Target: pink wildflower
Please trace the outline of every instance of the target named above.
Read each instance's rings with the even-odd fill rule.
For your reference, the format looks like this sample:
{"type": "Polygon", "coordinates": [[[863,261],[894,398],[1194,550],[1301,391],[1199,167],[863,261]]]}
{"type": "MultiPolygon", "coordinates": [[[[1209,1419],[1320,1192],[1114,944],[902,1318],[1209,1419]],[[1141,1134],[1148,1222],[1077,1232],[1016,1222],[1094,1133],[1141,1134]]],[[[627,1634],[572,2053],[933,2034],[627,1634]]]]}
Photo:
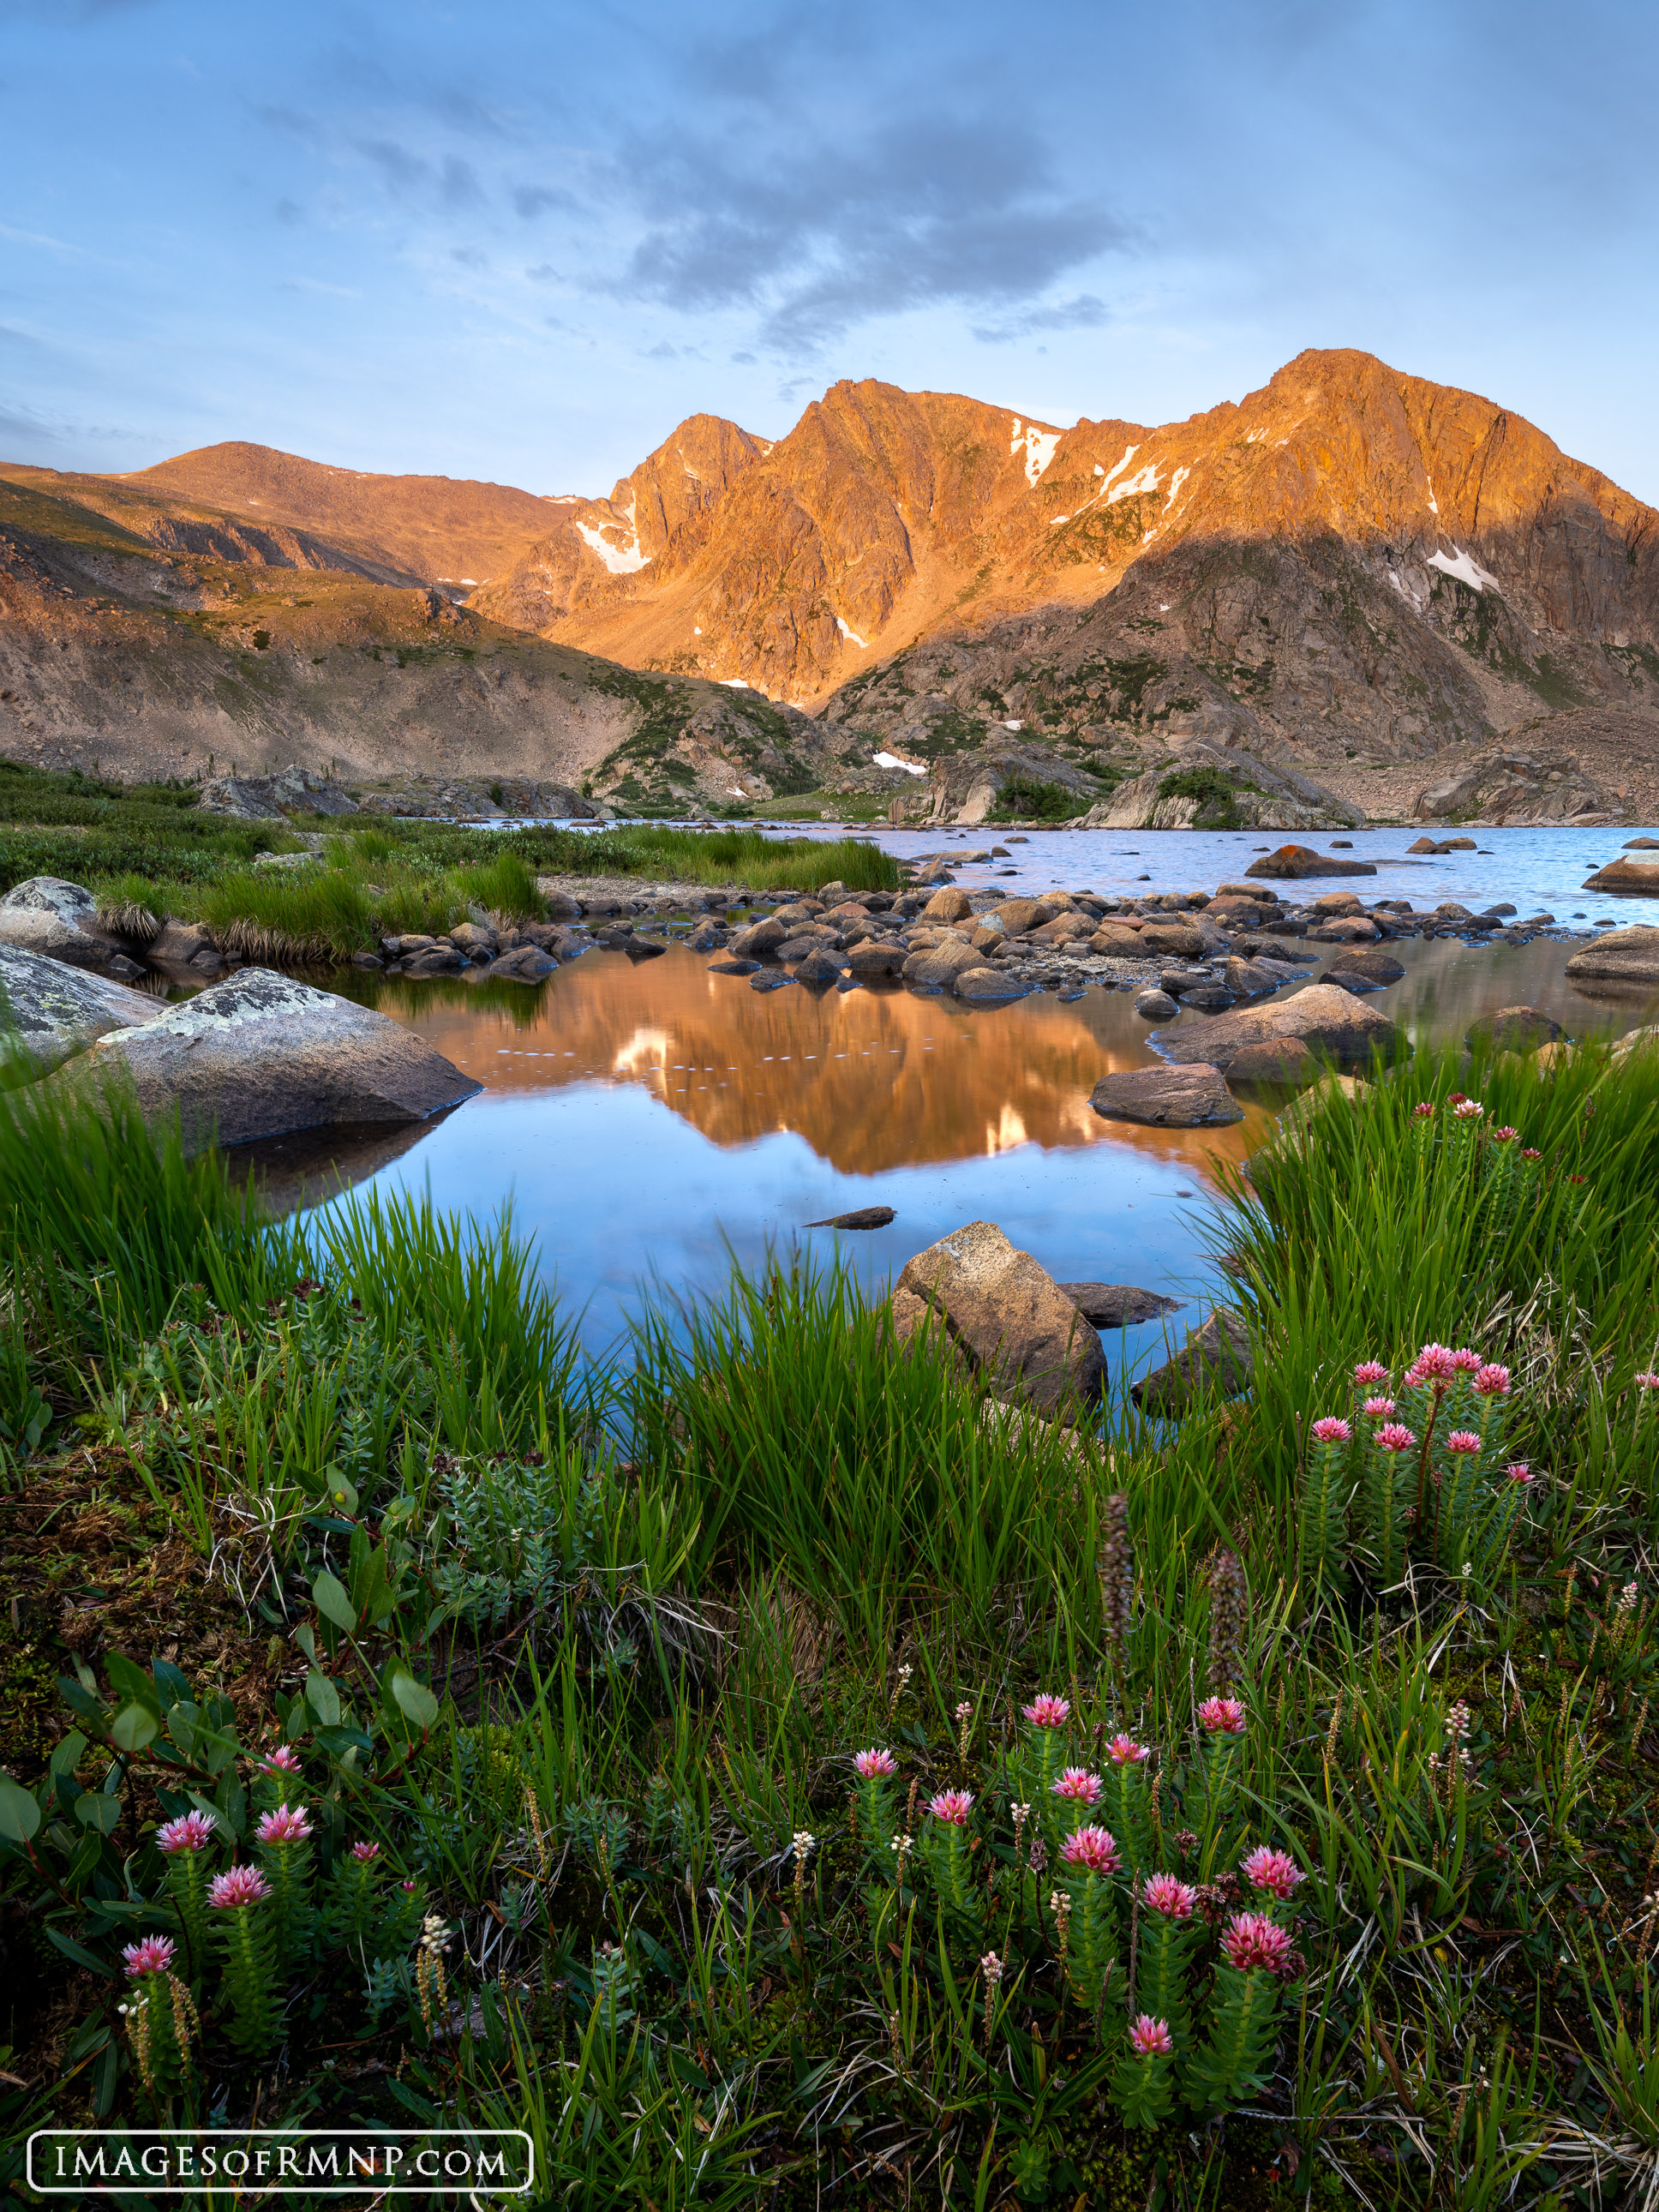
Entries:
{"type": "Polygon", "coordinates": [[[1413,1117],[1417,1119],[1425,1119],[1432,1116],[1436,1109],[1432,1102],[1425,1101],[1418,1103],[1413,1109],[1413,1117]]]}
{"type": "Polygon", "coordinates": [[[897,1762],[890,1749],[872,1747],[857,1752],[854,1756],[853,1764],[855,1771],[861,1779],[870,1780],[890,1778],[897,1773],[897,1762]]]}
{"type": "Polygon", "coordinates": [[[1637,1375],[1634,1379],[1638,1388],[1644,1391],[1659,1390],[1659,1373],[1650,1372],[1643,1372],[1637,1375]]]}
{"type": "Polygon", "coordinates": [[[1477,1433],[1466,1430],[1455,1430],[1445,1437],[1445,1449],[1458,1455],[1475,1455],[1482,1449],[1482,1439],[1477,1433]]]}
{"type": "Polygon", "coordinates": [[[1501,1143],[1511,1142],[1518,1137],[1520,1133],[1517,1128],[1507,1125],[1498,1128],[1491,1133],[1494,1141],[1501,1143]]]}
{"type": "Polygon", "coordinates": [[[1057,1729],[1065,1725],[1070,1716],[1071,1709],[1068,1700],[1049,1693],[1041,1693],[1031,1703],[1022,1707],[1024,1717],[1036,1727],[1057,1729]]]}
{"type": "Polygon", "coordinates": [[[255,1905],[269,1898],[271,1893],[270,1885],[256,1868],[244,1864],[235,1866],[216,1875],[210,1886],[208,1901],[213,1907],[228,1910],[255,1905]]]}
{"type": "Polygon", "coordinates": [[[1109,1755],[1114,1764],[1121,1766],[1142,1765],[1152,1758],[1150,1747],[1139,1743],[1130,1735],[1120,1733],[1112,1738],[1107,1747],[1109,1755]]]}
{"type": "Polygon", "coordinates": [[[1487,1396],[1506,1396],[1510,1393],[1510,1373],[1508,1368],[1494,1362],[1481,1365],[1473,1380],[1473,1388],[1478,1394],[1487,1396]]]}
{"type": "Polygon", "coordinates": [[[1379,1419],[1393,1414],[1395,1410],[1395,1401],[1391,1398],[1378,1396],[1369,1398],[1364,1401],[1363,1411],[1367,1417],[1379,1419]]]}
{"type": "Polygon", "coordinates": [[[1528,1463],[1516,1462],[1509,1465],[1505,1470],[1506,1477],[1510,1482],[1519,1485],[1529,1485],[1534,1479],[1533,1473],[1528,1463]]]}
{"type": "Polygon", "coordinates": [[[1117,1871],[1121,1859],[1113,1834],[1103,1826],[1090,1824],[1066,1835],[1060,1847],[1060,1858],[1066,1864],[1102,1875],[1117,1871]]]}
{"type": "Polygon", "coordinates": [[[1081,1767],[1072,1766],[1065,1769],[1060,1778],[1051,1786],[1051,1792],[1066,1799],[1092,1806],[1100,1799],[1103,1785],[1099,1777],[1081,1767]]]}
{"type": "Polygon", "coordinates": [[[966,1826],[975,1800],[971,1792],[958,1790],[941,1792],[930,1800],[927,1808],[929,1813],[944,1822],[956,1826],[966,1826]]]}
{"type": "Polygon", "coordinates": [[[1230,1964],[1241,1972],[1263,1969],[1274,1972],[1280,1972],[1287,1962],[1292,1947],[1291,1934],[1263,1915],[1243,1913],[1234,1916],[1223,1935],[1221,1945],[1230,1964]]]}
{"type": "Polygon", "coordinates": [[[1147,1876],[1144,1888],[1144,1901],[1148,1909],[1168,1919],[1183,1921],[1190,1917],[1196,1903],[1196,1890],[1172,1874],[1161,1873],[1147,1876]]]}
{"type": "Polygon", "coordinates": [[[149,1936],[133,1944],[124,1948],[122,1954],[128,1974],[134,1978],[167,1972],[172,1966],[175,1951],[174,1942],[164,1936],[149,1936]]]}
{"type": "Polygon", "coordinates": [[[1306,1876],[1286,1853],[1263,1844],[1248,1854],[1241,1863],[1245,1877],[1256,1887],[1267,1892],[1282,1901],[1287,1900],[1306,1876]]]}
{"type": "Polygon", "coordinates": [[[207,1848],[217,1821],[215,1814],[193,1811],[169,1821],[159,1829],[156,1837],[157,1846],[164,1853],[184,1851],[194,1852],[207,1848]]]}
{"type": "Polygon", "coordinates": [[[1414,1433],[1405,1425],[1396,1422],[1387,1422],[1376,1431],[1374,1440],[1380,1449],[1390,1453],[1409,1450],[1418,1442],[1414,1433]]]}
{"type": "Polygon", "coordinates": [[[1213,1696],[1198,1707],[1198,1718],[1203,1727],[1212,1733],[1241,1734],[1246,1726],[1245,1708],[1239,1700],[1213,1696]]]}
{"type": "Polygon", "coordinates": [[[306,1839],[312,1832],[305,1809],[300,1807],[284,1806],[265,1814],[258,1822],[256,1832],[258,1842],[269,1844],[279,1844],[306,1839]]]}
{"type": "Polygon", "coordinates": [[[1346,1443],[1351,1440],[1352,1431],[1349,1422],[1338,1417],[1325,1417],[1313,1423],[1311,1433],[1316,1440],[1324,1444],[1346,1443]]]}
{"type": "Polygon", "coordinates": [[[1453,1109],[1455,1118],[1470,1122],[1484,1117],[1485,1109],[1480,1102],[1466,1098],[1456,1104],[1453,1109]]]}
{"type": "Polygon", "coordinates": [[[1540,1150],[1530,1147],[1523,1147],[1521,1155],[1522,1158],[1531,1161],[1540,1160],[1543,1156],[1540,1150]]]}
{"type": "Polygon", "coordinates": [[[371,1863],[379,1857],[381,1847],[378,1842],[368,1841],[360,1841],[351,1844],[350,1852],[353,1858],[362,1863],[371,1863]]]}
{"type": "Polygon", "coordinates": [[[1140,2014],[1133,2022],[1128,2031],[1129,2043],[1136,2054],[1142,2057],[1170,2054],[1174,2049],[1171,2033],[1167,2023],[1147,2014],[1140,2014]]]}
{"type": "Polygon", "coordinates": [[[283,1745],[257,1761],[261,1771],[272,1773],[297,1774],[302,1771],[302,1761],[290,1746],[283,1745]]]}
{"type": "Polygon", "coordinates": [[[1450,1356],[1452,1368],[1456,1372],[1473,1374],[1479,1371],[1485,1364],[1480,1355],[1469,1347],[1461,1347],[1453,1351],[1450,1356]]]}
{"type": "Polygon", "coordinates": [[[1387,1368],[1376,1361],[1366,1361],[1359,1364],[1354,1369],[1354,1381],[1357,1386],[1366,1387],[1385,1380],[1388,1373],[1387,1368]]]}
{"type": "Polygon", "coordinates": [[[1456,1371],[1452,1349],[1437,1343],[1430,1343],[1422,1347],[1409,1372],[1408,1380],[1417,1383],[1432,1380],[1450,1380],[1456,1371]]]}
{"type": "Polygon", "coordinates": [[[1460,1091],[1455,1091],[1449,1095],[1447,1103],[1454,1107],[1465,1102],[1467,1095],[1460,1091]]]}

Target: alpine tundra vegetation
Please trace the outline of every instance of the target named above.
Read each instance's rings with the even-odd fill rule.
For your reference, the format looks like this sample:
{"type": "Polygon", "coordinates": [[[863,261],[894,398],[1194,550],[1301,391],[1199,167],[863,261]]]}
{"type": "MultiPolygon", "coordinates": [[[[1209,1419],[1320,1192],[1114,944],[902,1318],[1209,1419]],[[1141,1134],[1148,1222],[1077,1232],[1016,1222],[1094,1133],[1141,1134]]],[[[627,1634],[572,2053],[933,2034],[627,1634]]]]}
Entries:
{"type": "Polygon", "coordinates": [[[1588,1047],[1554,1062],[1445,1054],[1322,1091],[1231,1185],[1210,1232],[1250,1345],[1249,1393],[1200,1386],[1159,1419],[1115,1392],[1072,1425],[1004,1418],[939,1328],[908,1331],[839,1268],[782,1260],[704,1304],[656,1304],[611,1358],[586,1355],[508,1218],[470,1223],[371,1194],[301,1221],[270,1219],[215,1152],[191,1158],[132,1104],[15,1083],[0,1103],[0,1473],[6,1612],[0,1619],[0,1929],[9,1972],[0,2107],[9,2146],[41,2124],[368,2123],[526,2129],[545,2201],[581,2205],[1589,2205],[1642,2197],[1659,2166],[1659,2057],[1647,1978],[1659,1911],[1653,1820],[1659,1474],[1659,1060],[1588,1047]]]}

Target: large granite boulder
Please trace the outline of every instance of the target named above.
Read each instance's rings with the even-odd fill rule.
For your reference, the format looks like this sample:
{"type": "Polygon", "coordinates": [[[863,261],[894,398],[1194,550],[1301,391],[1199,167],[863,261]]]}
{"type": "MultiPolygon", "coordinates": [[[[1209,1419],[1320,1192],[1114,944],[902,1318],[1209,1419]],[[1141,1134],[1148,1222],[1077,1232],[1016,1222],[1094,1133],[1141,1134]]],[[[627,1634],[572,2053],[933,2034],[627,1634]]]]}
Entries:
{"type": "Polygon", "coordinates": [[[1218,1306],[1200,1328],[1189,1333],[1182,1351],[1132,1385],[1131,1397],[1143,1410],[1157,1415],[1176,1416],[1194,1400],[1211,1390],[1227,1397],[1239,1395],[1249,1387],[1253,1364],[1249,1333],[1241,1315],[1218,1306]]]}
{"type": "Polygon", "coordinates": [[[1596,981],[1659,986],[1659,927],[1638,926],[1607,933],[1573,954],[1565,964],[1565,975],[1577,981],[1596,981]]]}
{"type": "Polygon", "coordinates": [[[112,1074],[131,1080],[147,1117],[161,1118],[177,1108],[186,1147],[192,1152],[325,1126],[418,1121],[472,1095],[482,1087],[410,1031],[383,1015],[268,969],[246,969],[136,1026],[112,1030],[49,1079],[56,1085],[84,1085],[112,1074]]]}
{"type": "MultiPolygon", "coordinates": [[[[1097,1083],[1090,1098],[1092,1109],[1103,1119],[1124,1120],[1155,1127],[1183,1127],[1226,1126],[1243,1120],[1243,1109],[1230,1094],[1223,1077],[1213,1065],[1196,1063],[1179,1066],[1166,1066],[1109,1073],[1097,1083]]],[[[1210,1034],[1208,1024],[1200,1034],[1210,1034]]]]}
{"type": "Polygon", "coordinates": [[[1015,1249],[996,1224],[982,1221],[968,1224],[907,1261],[891,1301],[895,1335],[903,1343],[930,1322],[942,1325],[953,1347],[999,1398],[1026,1401],[1041,1411],[1074,1419],[1079,1405],[1098,1397],[1107,1370],[1097,1336],[1076,1304],[1030,1255],[1015,1249]]]}
{"type": "Polygon", "coordinates": [[[994,967],[982,966],[957,972],[951,986],[955,996],[966,1003],[980,1005],[1000,1005],[1026,994],[1029,986],[1018,978],[994,967]]]}
{"type": "Polygon", "coordinates": [[[43,1073],[85,1050],[95,1037],[146,1023],[162,1011],[161,1000],[52,957],[0,942],[0,1057],[9,1048],[19,1049],[43,1073]]]}
{"type": "Polygon", "coordinates": [[[199,811],[243,820],[279,820],[297,815],[334,817],[357,814],[358,804],[339,786],[295,764],[269,776],[236,776],[216,778],[205,782],[197,805],[199,811]]]}
{"type": "Polygon", "coordinates": [[[82,968],[102,969],[125,951],[124,944],[98,925],[96,902],[88,889],[66,880],[36,876],[23,881],[0,898],[0,943],[82,968]]]}
{"type": "Polygon", "coordinates": [[[1299,1038],[1313,1053],[1338,1064],[1364,1064],[1376,1052],[1389,1057],[1406,1048],[1401,1032],[1385,1015],[1340,988],[1316,983],[1267,1005],[1234,1009],[1203,1024],[1168,1028],[1153,1033],[1153,1041],[1166,1058],[1179,1064],[1207,1063],[1225,1073],[1245,1046],[1289,1037],[1299,1038]]]}
{"type": "Polygon", "coordinates": [[[1298,844],[1287,844],[1255,860],[1244,872],[1251,878],[1293,879],[1317,877],[1372,876],[1377,872],[1374,865],[1321,854],[1312,848],[1298,844]]]}
{"type": "Polygon", "coordinates": [[[1583,890],[1615,895],[1659,897],[1659,863],[1635,861],[1620,858],[1598,870],[1583,884],[1583,890]]]}

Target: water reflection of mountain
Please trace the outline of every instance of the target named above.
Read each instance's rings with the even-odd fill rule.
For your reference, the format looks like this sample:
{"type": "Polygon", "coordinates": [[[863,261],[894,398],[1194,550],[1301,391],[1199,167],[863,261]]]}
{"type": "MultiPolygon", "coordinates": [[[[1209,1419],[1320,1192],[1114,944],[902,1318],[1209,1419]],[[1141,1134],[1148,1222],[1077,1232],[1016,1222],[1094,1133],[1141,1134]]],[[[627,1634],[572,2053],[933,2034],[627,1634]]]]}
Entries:
{"type": "MultiPolygon", "coordinates": [[[[838,1171],[857,1175],[997,1154],[1029,1142],[1053,1150],[1107,1141],[1198,1172],[1212,1152],[1241,1158],[1263,1140],[1269,1112],[1251,1103],[1243,1123],[1224,1130],[1161,1131],[1098,1120],[1087,1101],[1102,1074],[1156,1063],[1129,994],[1092,989],[1066,1005],[1042,994],[1000,1009],[967,1010],[954,1000],[919,998],[903,991],[812,994],[797,986],[759,994],[739,978],[710,974],[704,958],[677,948],[635,967],[622,954],[589,952],[533,989],[507,982],[352,978],[343,988],[410,1025],[493,1092],[532,1093],[592,1081],[644,1085],[719,1147],[737,1147],[777,1131],[794,1131],[838,1171]]],[[[1421,1045],[1462,1038],[1472,1023],[1506,1005],[1530,1003],[1553,1014],[1573,1036],[1620,1030],[1659,1012],[1651,998],[1593,1003],[1564,978],[1571,945],[1540,939],[1525,947],[1472,948],[1455,940],[1409,941],[1397,947],[1408,974],[1373,1001],[1421,1045]]]]}
{"type": "Polygon", "coordinates": [[[373,1000],[494,1091],[533,1091],[596,1080],[645,1084],[718,1146],[737,1147],[777,1131],[794,1131],[838,1170],[854,1175],[997,1153],[1030,1141],[1050,1149],[1113,1139],[1199,1170],[1212,1151],[1241,1158],[1260,1140],[1266,1117],[1253,1109],[1245,1123],[1226,1130],[1159,1131],[1100,1121],[1087,1102],[1102,1074],[1153,1061],[1127,996],[1093,991],[1066,1006],[1046,995],[1000,1009],[968,1011],[954,1001],[866,990],[816,997],[799,986],[757,994],[740,978],[708,974],[705,959],[676,950],[635,967],[623,955],[588,954],[532,993],[518,985],[386,980],[373,1000]]]}

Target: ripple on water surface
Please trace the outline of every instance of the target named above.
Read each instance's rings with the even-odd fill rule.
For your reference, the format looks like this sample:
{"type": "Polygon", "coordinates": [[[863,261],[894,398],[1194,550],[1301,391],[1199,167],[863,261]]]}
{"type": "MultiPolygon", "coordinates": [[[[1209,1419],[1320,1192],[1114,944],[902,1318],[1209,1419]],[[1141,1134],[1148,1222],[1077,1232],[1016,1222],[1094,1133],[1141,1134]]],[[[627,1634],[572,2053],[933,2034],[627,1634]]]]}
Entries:
{"type": "MultiPolygon", "coordinates": [[[[1270,1113],[1258,1103],[1232,1128],[1166,1132],[1099,1120],[1087,1102],[1101,1075],[1156,1062],[1130,994],[1093,988],[1066,1004],[1046,994],[987,1010],[899,991],[757,992],[679,947],[635,966],[623,953],[590,952],[532,988],[501,982],[347,976],[337,988],[406,1023],[486,1088],[438,1124],[395,1134],[346,1174],[386,1189],[428,1188],[440,1206],[489,1214],[507,1197],[596,1346],[613,1338],[647,1278],[690,1292],[719,1289],[733,1255],[750,1267],[794,1237],[826,1255],[837,1243],[872,1285],[945,1231],[976,1217],[994,1219],[1060,1279],[1130,1282],[1197,1301],[1206,1278],[1199,1225],[1216,1158],[1240,1160],[1263,1140],[1270,1113]],[[839,1237],[807,1222],[873,1204],[893,1206],[896,1218],[885,1230],[839,1237]]],[[[1373,999],[1421,1043],[1461,1035],[1477,1016],[1520,1000],[1540,1006],[1579,1036],[1655,1018],[1647,1001],[1592,1002],[1565,981],[1565,944],[1480,949],[1438,940],[1396,945],[1407,976],[1373,999]]],[[[1162,1339],[1152,1323],[1107,1348],[1138,1359],[1162,1339]]],[[[329,1155],[325,1138],[300,1147],[307,1170],[329,1155]]]]}

